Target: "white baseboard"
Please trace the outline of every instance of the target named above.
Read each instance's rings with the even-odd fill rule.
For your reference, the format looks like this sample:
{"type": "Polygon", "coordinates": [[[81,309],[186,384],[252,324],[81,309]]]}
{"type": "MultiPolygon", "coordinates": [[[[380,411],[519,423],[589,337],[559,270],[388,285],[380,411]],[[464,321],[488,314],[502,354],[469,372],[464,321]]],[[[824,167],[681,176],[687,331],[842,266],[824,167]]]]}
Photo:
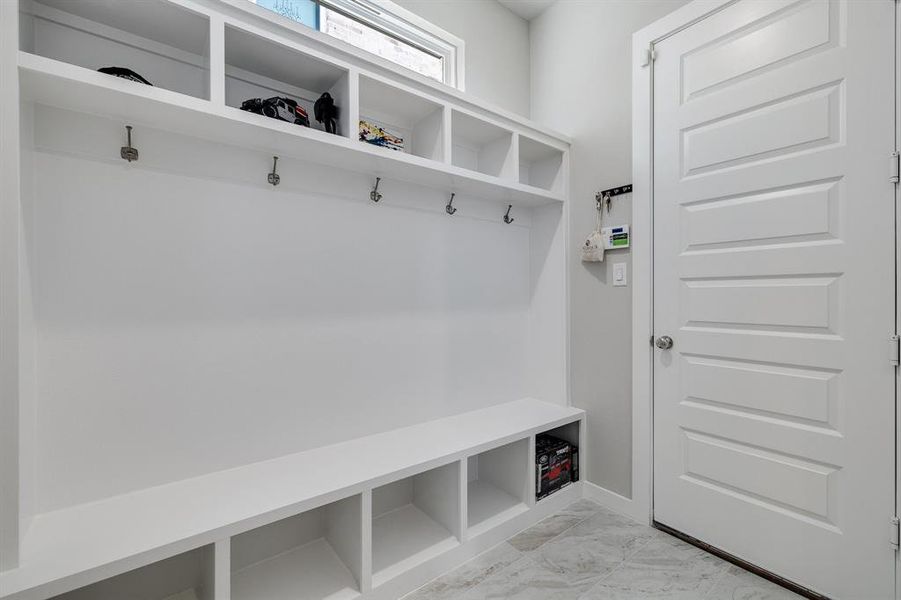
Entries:
{"type": "Polygon", "coordinates": [[[650,525],[651,521],[649,515],[643,512],[634,500],[628,498],[587,481],[583,481],[583,497],[594,501],[609,509],[627,516],[640,523],[650,525]]]}

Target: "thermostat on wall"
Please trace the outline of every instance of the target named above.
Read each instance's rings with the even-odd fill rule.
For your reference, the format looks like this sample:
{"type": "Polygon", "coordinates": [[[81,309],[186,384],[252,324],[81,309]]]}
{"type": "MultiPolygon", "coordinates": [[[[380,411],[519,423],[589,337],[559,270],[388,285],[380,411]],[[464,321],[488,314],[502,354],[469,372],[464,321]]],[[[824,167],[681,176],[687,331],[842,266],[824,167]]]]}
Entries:
{"type": "Polygon", "coordinates": [[[602,228],[602,237],[605,250],[612,250],[616,249],[629,248],[630,244],[630,232],[629,225],[619,225],[621,226],[606,227],[602,228]]]}

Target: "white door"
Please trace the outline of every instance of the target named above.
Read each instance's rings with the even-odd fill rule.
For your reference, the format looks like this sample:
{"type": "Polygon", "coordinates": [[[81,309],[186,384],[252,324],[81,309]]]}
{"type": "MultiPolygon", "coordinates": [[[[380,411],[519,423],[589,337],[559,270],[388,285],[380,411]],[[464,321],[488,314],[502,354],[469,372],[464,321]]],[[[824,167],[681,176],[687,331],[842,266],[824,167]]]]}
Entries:
{"type": "Polygon", "coordinates": [[[894,558],[889,539],[889,523],[894,511],[894,368],[889,362],[888,341],[894,330],[894,186],[889,180],[889,155],[894,149],[894,2],[887,0],[741,0],[658,43],[654,66],[654,332],[674,339],[672,349],[654,349],[654,519],[833,599],[889,599],[894,597],[894,558]]]}

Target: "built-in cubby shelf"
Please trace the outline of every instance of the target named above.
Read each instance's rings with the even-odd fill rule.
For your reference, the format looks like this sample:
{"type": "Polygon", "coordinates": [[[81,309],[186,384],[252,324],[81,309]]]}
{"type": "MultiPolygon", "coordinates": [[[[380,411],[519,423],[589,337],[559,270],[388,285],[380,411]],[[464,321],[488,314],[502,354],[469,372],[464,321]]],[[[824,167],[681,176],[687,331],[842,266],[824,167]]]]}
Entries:
{"type": "Polygon", "coordinates": [[[513,154],[513,135],[511,131],[459,111],[453,110],[452,115],[451,129],[453,133],[452,146],[452,162],[456,166],[512,181],[515,177],[515,158],[513,154]]]}
{"type": "MultiPolygon", "coordinates": [[[[343,68],[238,28],[226,25],[224,37],[225,55],[225,104],[238,109],[245,100],[256,98],[264,99],[276,96],[290,97],[306,110],[312,128],[322,130],[324,126],[315,120],[314,103],[325,91],[330,94],[339,108],[346,116],[349,108],[349,72],[347,68],[343,68]]],[[[347,136],[353,128],[339,114],[337,134],[347,136]]]]}
{"type": "Polygon", "coordinates": [[[526,503],[530,490],[528,450],[529,442],[526,438],[516,442],[502,446],[469,458],[467,468],[468,489],[467,504],[468,526],[470,535],[476,535],[480,532],[493,527],[527,510],[526,503]]]}
{"type": "Polygon", "coordinates": [[[451,549],[459,543],[460,491],[460,466],[457,461],[377,488],[372,493],[372,555],[373,585],[377,586],[387,580],[451,549]]]}
{"type": "Polygon", "coordinates": [[[563,178],[564,152],[557,148],[521,135],[519,141],[519,155],[520,163],[519,174],[520,182],[526,185],[551,191],[560,191],[563,186],[563,178]]]}
{"type": "MultiPolygon", "coordinates": [[[[568,139],[547,128],[365,55],[242,0],[0,0],[0,96],[4,149],[0,157],[0,200],[19,233],[2,238],[2,273],[15,316],[3,362],[25,382],[0,409],[0,433],[18,439],[9,462],[24,467],[0,481],[19,502],[0,506],[5,535],[0,541],[0,600],[351,600],[391,600],[541,519],[581,494],[577,487],[539,504],[530,501],[534,435],[584,419],[584,412],[565,405],[565,266],[568,139]],[[350,222],[394,233],[396,225],[426,241],[421,254],[433,265],[424,286],[416,268],[396,287],[403,301],[379,294],[384,278],[373,277],[351,304],[330,301],[347,295],[343,268],[382,275],[341,238],[350,222]],[[307,343],[330,340],[326,358],[336,366],[357,363],[361,338],[388,357],[402,344],[429,359],[414,370],[419,380],[372,360],[355,387],[269,377],[281,364],[259,353],[270,334],[295,347],[278,358],[297,365],[307,343]],[[294,98],[309,112],[310,128],[239,110],[243,100],[275,96],[294,98]],[[133,273],[152,273],[146,315],[128,293],[127,277],[109,277],[103,257],[113,257],[133,273]],[[183,332],[200,343],[191,357],[155,363],[141,358],[166,354],[137,340],[151,332],[170,350],[183,332]],[[404,139],[403,152],[359,141],[359,120],[369,120],[404,139]],[[427,314],[427,322],[401,326],[423,340],[383,342],[386,317],[427,314]],[[327,91],[339,106],[338,134],[325,133],[315,119],[313,103],[327,91]],[[66,359],[74,339],[61,340],[70,325],[81,328],[94,346],[74,350],[103,368],[83,368],[66,359]],[[334,276],[318,281],[316,302],[295,302],[294,291],[307,283],[297,261],[334,276]],[[402,423],[374,422],[371,414],[348,415],[363,403],[406,411],[402,423]],[[205,324],[243,325],[217,357],[201,349],[222,329],[205,324]],[[106,65],[130,68],[154,84],[148,85],[99,72],[106,65]],[[128,125],[141,155],[137,163],[120,160],[128,125]],[[283,324],[334,324],[320,334],[287,332],[283,324]],[[273,386],[246,394],[225,375],[273,386]],[[385,200],[374,206],[368,193],[377,176],[383,179],[385,200]],[[90,430],[82,436],[53,435],[57,420],[70,431],[90,430]],[[276,155],[282,185],[266,185],[276,155]],[[461,210],[451,219],[443,209],[453,193],[461,210]],[[525,365],[542,365],[535,377],[519,378],[525,365]],[[291,431],[269,439],[276,419],[291,431]],[[130,367],[108,365],[110,356],[126,356],[130,367]],[[88,393],[63,382],[75,373],[88,393]],[[515,205],[511,227],[502,220],[508,204],[515,205]],[[115,230],[118,238],[90,235],[115,230]],[[265,300],[246,303],[244,292],[265,300]],[[278,287],[294,276],[301,284],[278,287]]],[[[395,248],[386,243],[364,258],[396,264],[395,248]]],[[[403,253],[418,245],[394,240],[403,253]]]]}
{"type": "Polygon", "coordinates": [[[164,0],[143,0],[139,2],[110,2],[99,0],[23,0],[20,5],[20,49],[26,52],[93,70],[105,67],[117,66],[130,68],[157,87],[198,98],[209,98],[210,89],[209,50],[210,23],[208,17],[164,0]]]}
{"type": "MultiPolygon", "coordinates": [[[[232,600],[278,600],[289,597],[316,600],[350,599],[381,586],[486,535],[496,543],[515,532],[518,517],[522,528],[540,517],[524,502],[532,485],[530,439],[538,433],[570,424],[576,432],[585,412],[528,398],[425,423],[190,479],[38,516],[29,529],[20,568],[0,573],[3,600],[52,597],[43,590],[71,590],[86,582],[102,581],[88,588],[94,595],[65,595],[65,600],[109,600],[128,596],[102,595],[136,589],[147,576],[159,581],[139,600],[162,600],[178,593],[181,600],[219,600],[205,594],[214,582],[230,581],[232,600]],[[231,549],[227,561],[213,558],[213,546],[231,549]],[[108,580],[109,573],[125,573],[108,580]],[[184,554],[185,545],[196,548],[184,554]]],[[[557,503],[578,497],[557,495],[557,503]]]]}
{"type": "Polygon", "coordinates": [[[231,600],[350,600],[359,596],[362,571],[362,500],[360,494],[240,534],[231,538],[231,600]]]}
{"type": "Polygon", "coordinates": [[[204,7],[185,8],[191,3],[156,0],[111,3],[100,0],[21,0],[20,83],[26,100],[120,119],[124,122],[203,137],[386,178],[392,178],[474,198],[530,206],[560,203],[566,198],[561,173],[568,141],[541,134],[489,112],[478,116],[448,100],[362,70],[305,47],[298,40],[226,18],[224,23],[203,13],[204,7]],[[237,110],[246,99],[285,96],[298,102],[307,111],[312,125],[308,128],[237,110]],[[403,139],[403,152],[359,142],[359,122],[362,118],[403,139]],[[315,120],[313,104],[323,92],[329,92],[339,108],[338,135],[318,135],[324,127],[315,120]],[[105,66],[129,67],[152,82],[153,87],[98,74],[95,69],[105,66]]]}
{"type": "Polygon", "coordinates": [[[53,600],[216,600],[214,577],[214,546],[208,545],[189,551],[54,597],[53,600]]]}
{"type": "MultiPolygon", "coordinates": [[[[360,119],[374,124],[403,140],[403,152],[435,161],[443,161],[444,118],[444,106],[432,100],[382,81],[361,74],[359,82],[360,119]]],[[[399,151],[389,148],[383,148],[388,151],[399,151]]]]}

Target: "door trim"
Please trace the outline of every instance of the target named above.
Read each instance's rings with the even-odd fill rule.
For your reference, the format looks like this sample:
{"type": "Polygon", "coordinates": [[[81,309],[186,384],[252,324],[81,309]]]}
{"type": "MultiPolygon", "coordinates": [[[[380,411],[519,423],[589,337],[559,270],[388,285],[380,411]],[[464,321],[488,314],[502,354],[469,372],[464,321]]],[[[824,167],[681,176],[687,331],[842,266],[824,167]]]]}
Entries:
{"type": "Polygon", "coordinates": [[[634,34],[633,33],[632,70],[632,140],[633,144],[632,171],[633,190],[632,295],[632,487],[630,516],[645,524],[653,525],[653,354],[650,342],[653,334],[653,77],[654,61],[642,66],[647,52],[657,43],[731,5],[738,0],[695,0],[634,34]]]}

